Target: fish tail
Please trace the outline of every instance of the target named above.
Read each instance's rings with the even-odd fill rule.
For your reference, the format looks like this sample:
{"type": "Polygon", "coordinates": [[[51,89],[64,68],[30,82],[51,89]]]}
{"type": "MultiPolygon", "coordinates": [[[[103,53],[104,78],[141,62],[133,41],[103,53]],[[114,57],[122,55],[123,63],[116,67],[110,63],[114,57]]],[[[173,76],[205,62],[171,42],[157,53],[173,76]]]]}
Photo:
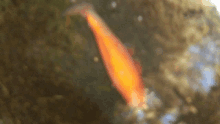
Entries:
{"type": "Polygon", "coordinates": [[[78,5],[73,6],[69,8],[65,11],[64,11],[62,15],[64,16],[71,15],[75,15],[79,14],[83,16],[86,16],[86,12],[91,10],[95,10],[94,9],[93,5],[85,2],[82,3],[78,5]]]}

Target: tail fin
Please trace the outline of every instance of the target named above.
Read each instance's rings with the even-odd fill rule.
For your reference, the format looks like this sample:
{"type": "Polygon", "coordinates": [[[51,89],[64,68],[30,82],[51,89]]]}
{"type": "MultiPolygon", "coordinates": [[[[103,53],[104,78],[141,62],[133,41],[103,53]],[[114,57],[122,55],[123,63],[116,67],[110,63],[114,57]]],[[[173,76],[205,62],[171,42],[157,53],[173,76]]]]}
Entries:
{"type": "Polygon", "coordinates": [[[85,2],[83,3],[82,3],[78,5],[73,6],[69,8],[65,11],[64,11],[62,15],[64,16],[71,15],[75,15],[79,14],[83,16],[86,16],[86,12],[90,10],[93,10],[94,9],[92,4],[90,4],[85,2]]]}

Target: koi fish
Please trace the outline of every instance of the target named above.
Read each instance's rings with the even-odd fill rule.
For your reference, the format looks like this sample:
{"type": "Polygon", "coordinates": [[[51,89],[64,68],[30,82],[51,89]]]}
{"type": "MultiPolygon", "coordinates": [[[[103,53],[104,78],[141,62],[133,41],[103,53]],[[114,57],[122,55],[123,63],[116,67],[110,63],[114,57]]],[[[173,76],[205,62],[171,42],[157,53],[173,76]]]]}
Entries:
{"type": "Polygon", "coordinates": [[[123,97],[129,106],[134,107],[140,107],[145,108],[146,104],[145,103],[145,99],[146,95],[144,90],[144,86],[142,78],[140,71],[136,68],[137,63],[134,62],[128,51],[118,38],[111,31],[105,23],[98,14],[94,10],[92,5],[87,3],[83,3],[69,8],[62,14],[66,16],[74,15],[78,14],[83,16],[87,21],[95,37],[97,45],[98,45],[99,51],[103,60],[105,67],[113,85],[123,97]]]}

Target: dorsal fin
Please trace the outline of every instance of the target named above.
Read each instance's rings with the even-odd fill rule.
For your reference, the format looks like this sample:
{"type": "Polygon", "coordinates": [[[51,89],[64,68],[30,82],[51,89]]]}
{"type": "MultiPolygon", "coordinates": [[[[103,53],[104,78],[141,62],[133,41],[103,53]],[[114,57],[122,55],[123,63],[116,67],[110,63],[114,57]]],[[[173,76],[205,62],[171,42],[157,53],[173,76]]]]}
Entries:
{"type": "Polygon", "coordinates": [[[131,56],[135,55],[134,54],[134,49],[132,48],[127,48],[128,52],[130,55],[131,56]]]}
{"type": "Polygon", "coordinates": [[[133,56],[134,54],[134,46],[132,44],[128,43],[124,43],[124,45],[125,45],[127,49],[129,54],[131,55],[129,56],[133,56]]]}
{"type": "MultiPolygon", "coordinates": [[[[138,61],[133,58],[134,63],[136,68],[141,75],[142,75],[142,67],[139,61],[138,61]]],[[[130,56],[133,56],[134,54],[134,48],[130,47],[131,46],[128,47],[129,46],[125,44],[126,48],[127,46],[128,54],[129,52],[130,56]]]]}
{"type": "Polygon", "coordinates": [[[136,61],[138,60],[133,59],[135,64],[135,66],[139,73],[142,75],[142,67],[140,63],[141,62],[136,61]]]}

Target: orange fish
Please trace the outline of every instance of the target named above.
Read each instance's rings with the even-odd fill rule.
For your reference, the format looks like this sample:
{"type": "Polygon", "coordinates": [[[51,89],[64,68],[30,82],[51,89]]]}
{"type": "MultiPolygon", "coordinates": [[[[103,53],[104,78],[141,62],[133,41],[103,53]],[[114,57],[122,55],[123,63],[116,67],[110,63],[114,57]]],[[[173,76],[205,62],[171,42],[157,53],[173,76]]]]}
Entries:
{"type": "Polygon", "coordinates": [[[145,94],[143,82],[142,77],[140,71],[136,67],[137,64],[140,65],[139,63],[135,63],[130,55],[128,51],[123,45],[119,39],[114,35],[105,23],[98,14],[94,10],[92,5],[87,3],[83,3],[69,8],[62,14],[66,16],[67,16],[79,14],[86,18],[87,21],[90,27],[93,32],[101,55],[105,66],[107,71],[110,78],[113,83],[113,85],[119,92],[123,97],[125,99],[129,106],[134,107],[145,107],[146,106],[145,101],[146,94],[145,94]]]}

